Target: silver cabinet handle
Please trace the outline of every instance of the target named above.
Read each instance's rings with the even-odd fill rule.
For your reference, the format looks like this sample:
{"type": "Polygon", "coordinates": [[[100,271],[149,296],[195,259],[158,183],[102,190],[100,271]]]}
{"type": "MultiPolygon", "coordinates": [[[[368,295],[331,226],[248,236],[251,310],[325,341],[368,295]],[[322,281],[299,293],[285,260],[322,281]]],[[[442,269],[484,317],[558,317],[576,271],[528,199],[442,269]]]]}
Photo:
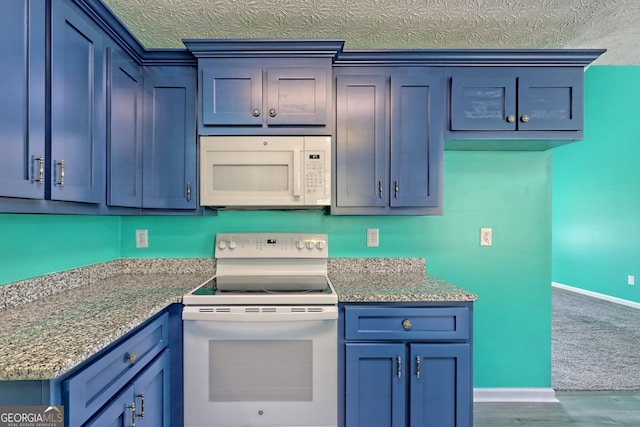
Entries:
{"type": "Polygon", "coordinates": [[[378,190],[379,198],[382,199],[383,197],[383,189],[382,182],[380,179],[378,182],[378,190]]]}
{"type": "Polygon", "coordinates": [[[397,200],[399,193],[399,184],[397,180],[395,182],[395,197],[397,200]]]}
{"type": "Polygon", "coordinates": [[[137,397],[141,399],[141,403],[140,407],[141,411],[139,415],[138,413],[136,416],[142,418],[144,418],[144,393],[141,393],[136,396],[137,397]]]}
{"type": "Polygon", "coordinates": [[[401,379],[402,373],[402,361],[400,356],[398,356],[397,359],[397,378],[400,379],[401,379]]]}
{"type": "Polygon", "coordinates": [[[60,170],[59,177],[60,177],[58,183],[56,184],[63,188],[65,184],[65,162],[66,161],[62,160],[56,163],[58,165],[60,170]]]}
{"type": "Polygon", "coordinates": [[[419,379],[420,379],[421,373],[421,359],[418,355],[418,357],[416,357],[416,378],[419,379]]]}
{"type": "Polygon", "coordinates": [[[191,199],[191,182],[187,182],[187,201],[190,201],[191,199]]]}
{"type": "Polygon", "coordinates": [[[128,409],[131,409],[131,423],[129,427],[135,427],[135,421],[136,417],[135,410],[136,408],[135,403],[130,404],[132,405],[128,405],[124,406],[128,409]]]}
{"type": "Polygon", "coordinates": [[[43,184],[44,182],[44,156],[40,156],[38,157],[33,157],[32,161],[33,160],[38,162],[38,178],[31,181],[39,184],[43,184]]]}

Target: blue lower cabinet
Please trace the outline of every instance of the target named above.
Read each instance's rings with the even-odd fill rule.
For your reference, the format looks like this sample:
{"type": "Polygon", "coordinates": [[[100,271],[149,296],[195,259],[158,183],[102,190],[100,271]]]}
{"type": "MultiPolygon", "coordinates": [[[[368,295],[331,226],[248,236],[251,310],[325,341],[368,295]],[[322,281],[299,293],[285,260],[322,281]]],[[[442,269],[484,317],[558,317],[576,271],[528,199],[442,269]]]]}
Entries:
{"type": "Polygon", "coordinates": [[[469,304],[460,303],[453,306],[415,306],[348,304],[343,307],[341,328],[344,334],[344,378],[340,395],[345,397],[341,404],[344,427],[471,427],[473,423],[473,407],[471,323],[472,309],[469,304]]]}
{"type": "Polygon", "coordinates": [[[169,359],[169,350],[165,350],[159,357],[140,373],[138,377],[103,409],[85,425],[99,427],[116,426],[159,427],[165,427],[170,425],[169,418],[169,359]]]}

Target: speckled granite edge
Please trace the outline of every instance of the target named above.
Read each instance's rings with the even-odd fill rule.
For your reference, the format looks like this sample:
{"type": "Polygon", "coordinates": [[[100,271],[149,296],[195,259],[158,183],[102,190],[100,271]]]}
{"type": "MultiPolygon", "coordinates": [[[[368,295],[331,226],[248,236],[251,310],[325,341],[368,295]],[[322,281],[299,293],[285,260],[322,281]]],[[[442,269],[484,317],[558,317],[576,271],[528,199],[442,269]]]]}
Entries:
{"type": "Polygon", "coordinates": [[[215,268],[215,261],[211,258],[138,258],[134,259],[120,259],[67,270],[37,277],[0,285],[0,310],[14,307],[67,290],[94,283],[105,278],[119,274],[161,274],[165,273],[180,274],[213,272],[215,268]]]}
{"type": "Polygon", "coordinates": [[[328,271],[329,275],[337,273],[355,272],[368,273],[397,273],[420,272],[425,272],[426,262],[424,258],[330,258],[328,261],[328,271]]]}

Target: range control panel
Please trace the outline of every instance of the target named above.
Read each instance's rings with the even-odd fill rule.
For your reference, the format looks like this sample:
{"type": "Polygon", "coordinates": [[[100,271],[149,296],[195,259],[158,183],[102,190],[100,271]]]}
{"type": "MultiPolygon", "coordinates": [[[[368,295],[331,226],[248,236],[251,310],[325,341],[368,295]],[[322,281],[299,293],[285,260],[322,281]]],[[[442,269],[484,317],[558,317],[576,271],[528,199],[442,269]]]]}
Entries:
{"type": "Polygon", "coordinates": [[[328,238],[327,234],[307,233],[220,233],[216,235],[215,258],[328,258],[328,238]]]}

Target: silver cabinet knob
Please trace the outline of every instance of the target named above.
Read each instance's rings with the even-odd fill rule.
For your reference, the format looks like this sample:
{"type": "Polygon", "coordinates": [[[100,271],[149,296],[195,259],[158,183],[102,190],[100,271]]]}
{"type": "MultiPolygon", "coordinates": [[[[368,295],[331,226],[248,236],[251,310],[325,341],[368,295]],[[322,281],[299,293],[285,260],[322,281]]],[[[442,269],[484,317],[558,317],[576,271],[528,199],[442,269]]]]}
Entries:
{"type": "Polygon", "coordinates": [[[260,115],[260,109],[256,108],[255,107],[252,111],[252,115],[255,117],[259,117],[260,115]]]}
{"type": "Polygon", "coordinates": [[[515,121],[515,116],[513,115],[508,115],[506,119],[506,121],[510,123],[514,123],[515,121]]]}
{"type": "Polygon", "coordinates": [[[271,117],[275,117],[276,115],[276,110],[273,108],[272,107],[269,111],[269,116],[271,117]]]}
{"type": "Polygon", "coordinates": [[[402,325],[405,330],[407,330],[411,329],[412,325],[412,323],[409,319],[405,319],[404,321],[403,319],[402,325]]]}
{"type": "Polygon", "coordinates": [[[529,122],[530,118],[527,114],[521,116],[521,121],[525,123],[529,122]]]}

